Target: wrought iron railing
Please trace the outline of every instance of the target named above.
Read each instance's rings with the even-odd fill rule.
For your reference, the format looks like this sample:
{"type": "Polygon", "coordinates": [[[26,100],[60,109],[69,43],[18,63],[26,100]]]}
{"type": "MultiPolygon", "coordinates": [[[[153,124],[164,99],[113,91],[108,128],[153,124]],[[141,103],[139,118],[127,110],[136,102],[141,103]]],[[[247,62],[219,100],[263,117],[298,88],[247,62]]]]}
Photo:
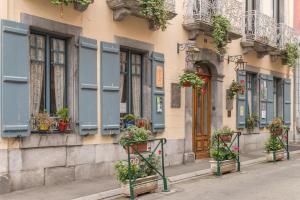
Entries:
{"type": "Polygon", "coordinates": [[[201,22],[212,26],[212,20],[214,15],[221,15],[226,17],[230,21],[231,25],[231,31],[242,35],[243,19],[242,21],[243,11],[243,6],[241,2],[236,0],[215,0],[211,1],[207,0],[185,0],[184,6],[185,8],[184,20],[184,24],[189,24],[201,22]]]}
{"type": "Polygon", "coordinates": [[[281,23],[279,24],[278,25],[278,47],[282,50],[284,50],[286,46],[286,44],[291,43],[297,44],[299,43],[296,32],[295,31],[293,28],[285,24],[281,23]]]}
{"type": "Polygon", "coordinates": [[[251,11],[247,11],[245,15],[245,31],[244,40],[249,41],[253,41],[261,43],[273,47],[277,47],[277,24],[275,19],[267,15],[262,13],[255,10],[251,11]]]}

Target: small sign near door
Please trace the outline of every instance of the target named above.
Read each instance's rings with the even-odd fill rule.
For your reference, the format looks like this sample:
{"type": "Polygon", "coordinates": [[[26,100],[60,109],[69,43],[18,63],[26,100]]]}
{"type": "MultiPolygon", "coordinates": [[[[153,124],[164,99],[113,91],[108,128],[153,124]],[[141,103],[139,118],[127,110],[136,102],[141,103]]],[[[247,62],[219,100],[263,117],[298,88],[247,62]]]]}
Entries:
{"type": "Polygon", "coordinates": [[[163,88],[164,84],[163,81],[164,83],[164,74],[163,67],[159,65],[157,65],[156,68],[156,87],[159,88],[163,88]]]}

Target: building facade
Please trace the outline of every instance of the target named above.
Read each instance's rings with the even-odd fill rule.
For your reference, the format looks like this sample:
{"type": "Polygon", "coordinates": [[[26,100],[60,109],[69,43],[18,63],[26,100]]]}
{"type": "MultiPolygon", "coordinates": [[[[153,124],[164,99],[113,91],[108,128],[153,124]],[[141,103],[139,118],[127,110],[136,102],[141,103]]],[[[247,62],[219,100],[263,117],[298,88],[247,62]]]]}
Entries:
{"type": "Polygon", "coordinates": [[[294,104],[292,92],[294,85],[293,69],[282,63],[282,59],[286,44],[295,42],[296,35],[293,30],[293,18],[294,2],[290,0],[285,1],[273,0],[188,0],[166,1],[169,23],[165,31],[156,30],[151,19],[140,16],[137,0],[96,0],[85,10],[78,11],[71,6],[56,6],[51,4],[49,0],[1,0],[0,4],[1,32],[0,49],[1,89],[0,156],[0,193],[39,186],[70,182],[74,180],[89,179],[113,174],[113,166],[116,161],[127,158],[125,152],[118,143],[120,132],[120,117],[127,113],[131,113],[149,121],[155,136],[167,138],[166,151],[166,165],[175,165],[209,157],[209,145],[213,131],[225,126],[242,131],[241,144],[242,152],[262,149],[268,136],[266,126],[275,117],[282,117],[287,125],[294,128],[294,104]],[[56,133],[43,133],[35,130],[34,123],[35,117],[41,113],[55,114],[59,109],[65,107],[69,109],[72,122],[72,131],[66,134],[56,133]],[[227,17],[231,24],[227,53],[221,56],[217,53],[212,40],[212,17],[217,14],[227,17]],[[178,78],[186,68],[193,68],[207,78],[206,93],[200,95],[191,88],[183,88],[178,91],[178,78]],[[232,102],[228,102],[226,96],[228,88],[233,80],[244,81],[246,85],[246,91],[232,102]],[[258,115],[259,123],[253,131],[247,131],[246,124],[247,116],[258,115]],[[196,52],[177,51],[178,45],[188,41],[198,48],[196,52]],[[236,64],[231,59],[238,55],[247,63],[244,70],[235,71],[236,64]]]}

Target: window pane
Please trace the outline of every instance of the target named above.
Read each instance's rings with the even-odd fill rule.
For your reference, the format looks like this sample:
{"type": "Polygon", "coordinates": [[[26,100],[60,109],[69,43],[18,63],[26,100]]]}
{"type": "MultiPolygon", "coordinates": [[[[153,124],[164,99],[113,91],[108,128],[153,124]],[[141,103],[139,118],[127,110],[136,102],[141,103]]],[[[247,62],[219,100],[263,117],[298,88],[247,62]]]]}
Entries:
{"type": "Polygon", "coordinates": [[[121,115],[127,113],[127,78],[127,73],[126,75],[127,68],[126,70],[127,62],[127,53],[125,52],[121,52],[120,55],[120,111],[121,115]]]}
{"type": "Polygon", "coordinates": [[[141,61],[141,56],[137,54],[132,54],[132,66],[131,64],[132,70],[132,81],[131,79],[132,85],[132,113],[137,116],[141,117],[141,74],[139,73],[137,73],[141,71],[141,64],[140,59],[141,61]]]}

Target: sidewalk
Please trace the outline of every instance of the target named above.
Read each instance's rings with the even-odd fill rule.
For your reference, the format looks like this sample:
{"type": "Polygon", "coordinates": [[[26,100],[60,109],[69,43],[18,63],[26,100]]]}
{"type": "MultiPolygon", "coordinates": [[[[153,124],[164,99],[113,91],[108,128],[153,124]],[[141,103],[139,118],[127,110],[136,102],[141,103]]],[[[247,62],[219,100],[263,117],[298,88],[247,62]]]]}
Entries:
{"type": "MultiPolygon", "coordinates": [[[[79,200],[88,199],[100,199],[106,197],[117,195],[120,194],[119,185],[114,176],[108,176],[99,179],[93,180],[76,181],[64,185],[48,186],[41,187],[20,191],[18,191],[2,195],[0,195],[0,200],[71,200],[75,199],[79,200]]],[[[204,159],[193,163],[169,167],[166,170],[167,175],[171,184],[176,182],[195,177],[207,174],[209,173],[209,164],[208,159],[204,159]]],[[[250,152],[252,153],[242,154],[241,157],[242,165],[254,164],[255,163],[262,162],[265,160],[263,151],[250,152]]],[[[297,145],[290,148],[295,153],[300,153],[300,146],[297,145]]]]}

